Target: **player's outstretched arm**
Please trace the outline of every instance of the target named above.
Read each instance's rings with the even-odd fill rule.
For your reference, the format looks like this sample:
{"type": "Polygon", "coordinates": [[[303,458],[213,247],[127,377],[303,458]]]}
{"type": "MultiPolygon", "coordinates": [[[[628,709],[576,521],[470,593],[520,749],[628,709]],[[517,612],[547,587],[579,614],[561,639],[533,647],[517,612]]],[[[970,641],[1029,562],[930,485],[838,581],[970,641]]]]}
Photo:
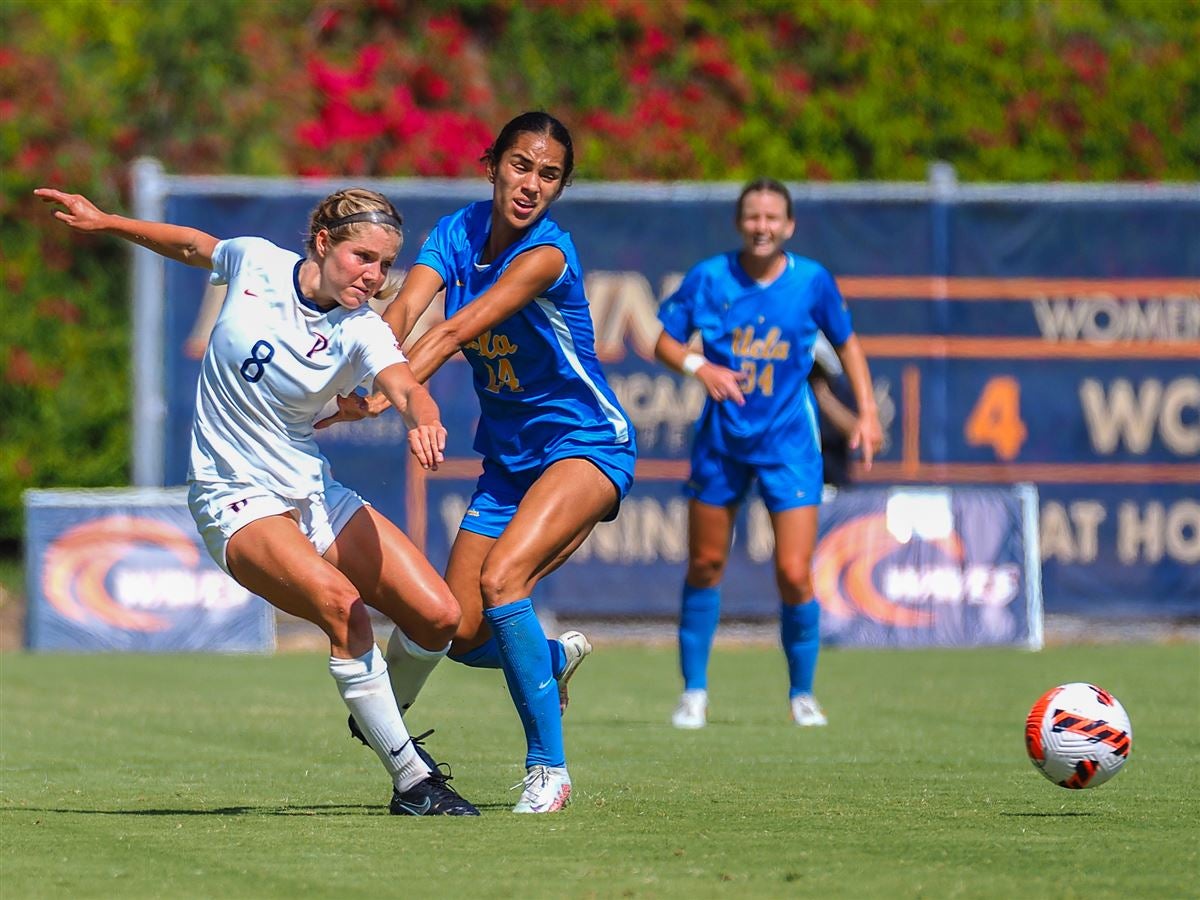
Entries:
{"type": "Polygon", "coordinates": [[[413,373],[418,381],[424,382],[464,345],[511,316],[545,292],[557,281],[563,270],[565,258],[561,250],[548,245],[536,247],[517,256],[493,286],[446,320],[430,328],[413,346],[408,354],[413,373]]]}
{"type": "Polygon", "coordinates": [[[59,206],[53,213],[55,217],[76,231],[110,234],[147,248],[165,257],[200,268],[212,269],[212,258],[218,239],[197,229],[166,223],[143,221],[103,212],[84,196],[77,194],[70,194],[51,188],[39,188],[33,193],[45,202],[59,206]]]}
{"type": "Polygon", "coordinates": [[[703,384],[710,398],[719,402],[731,399],[737,406],[743,406],[745,402],[741,387],[743,378],[742,373],[716,365],[708,361],[703,355],[692,350],[686,345],[675,339],[664,330],[656,341],[655,356],[660,362],[679,373],[694,376],[703,384]]]}
{"type": "Polygon", "coordinates": [[[447,432],[440,420],[440,410],[427,389],[417,381],[407,363],[397,363],[388,367],[376,376],[375,388],[385,396],[403,417],[409,429],[408,438],[410,450],[424,469],[435,470],[444,459],[447,432]]]}

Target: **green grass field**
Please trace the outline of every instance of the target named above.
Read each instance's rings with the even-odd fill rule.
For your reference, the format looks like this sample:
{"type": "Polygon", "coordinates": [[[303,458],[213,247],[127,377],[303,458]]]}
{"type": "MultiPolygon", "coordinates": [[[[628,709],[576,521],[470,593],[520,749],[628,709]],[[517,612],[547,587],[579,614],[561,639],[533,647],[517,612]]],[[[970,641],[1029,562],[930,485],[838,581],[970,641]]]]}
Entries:
{"type": "Polygon", "coordinates": [[[565,727],[576,801],[561,815],[514,817],[523,741],[500,674],[442,665],[409,718],[415,730],[437,727],[429,749],[454,765],[455,785],[484,810],[481,819],[412,819],[387,816],[388,785],[375,757],[345,732],[345,714],[320,654],[289,654],[272,657],[0,655],[0,892],[6,897],[271,897],[423,896],[470,897],[1176,897],[1198,895],[1200,859],[1200,646],[1060,647],[1035,654],[1012,650],[900,652],[826,651],[817,685],[832,722],[826,729],[797,729],[786,718],[782,656],[766,647],[717,648],[712,667],[710,728],[682,733],[665,724],[678,689],[671,648],[600,645],[575,680],[565,727]],[[1047,782],[1024,758],[1023,723],[1028,707],[1048,686],[1073,680],[1093,680],[1115,693],[1130,713],[1135,730],[1131,762],[1115,780],[1095,790],[1071,792],[1047,782]]]}

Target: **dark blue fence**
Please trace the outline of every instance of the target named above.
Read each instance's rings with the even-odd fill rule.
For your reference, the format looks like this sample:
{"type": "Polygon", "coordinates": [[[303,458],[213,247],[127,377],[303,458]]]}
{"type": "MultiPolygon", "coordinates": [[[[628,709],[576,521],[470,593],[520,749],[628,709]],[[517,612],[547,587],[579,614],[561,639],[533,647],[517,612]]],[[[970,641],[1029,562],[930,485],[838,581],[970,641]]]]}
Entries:
{"type": "MultiPolygon", "coordinates": [[[[1200,615],[1200,187],[961,187],[952,184],[796,186],[797,230],[789,248],[823,262],[838,278],[873,366],[888,445],[865,484],[1036,484],[1039,490],[1044,596],[1047,611],[1112,617],[1200,615]]],[[[586,270],[600,350],[612,383],[638,425],[642,454],[637,487],[616,527],[596,535],[579,579],[561,572],[548,593],[564,604],[605,612],[669,613],[675,609],[684,547],[682,505],[674,501],[687,452],[688,427],[701,403],[697,388],[652,363],[656,303],[695,261],[736,244],[731,212],[738,186],[575,185],[555,207],[554,216],[574,237],[586,270]]],[[[439,564],[477,464],[470,447],[476,412],[465,365],[450,363],[431,382],[451,432],[451,465],[430,482],[408,469],[399,421],[394,416],[321,434],[336,474],[425,541],[439,564]]],[[[144,278],[139,300],[151,323],[161,307],[161,336],[139,366],[144,382],[137,440],[142,483],[178,484],[184,478],[197,363],[182,352],[198,321],[204,274],[170,262],[158,289],[144,278]]],[[[256,234],[298,249],[308,212],[322,196],[344,183],[163,178],[142,196],[162,217],[226,236],[256,234]]],[[[369,182],[395,200],[406,217],[406,241],[399,263],[407,266],[438,217],[487,194],[480,182],[369,182]]],[[[726,595],[766,598],[746,604],[748,615],[773,609],[770,572],[759,562],[732,577],[726,595]]]]}

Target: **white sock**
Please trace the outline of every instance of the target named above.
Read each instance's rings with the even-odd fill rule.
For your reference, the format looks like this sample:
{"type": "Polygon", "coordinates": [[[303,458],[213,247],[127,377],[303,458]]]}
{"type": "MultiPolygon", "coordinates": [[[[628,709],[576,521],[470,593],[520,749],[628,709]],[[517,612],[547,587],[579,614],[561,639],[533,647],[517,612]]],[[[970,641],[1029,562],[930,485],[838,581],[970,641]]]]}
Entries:
{"type": "Polygon", "coordinates": [[[395,626],[390,637],[385,654],[393,692],[399,709],[403,714],[411,707],[433,669],[448,653],[450,645],[440,650],[428,650],[418,645],[399,628],[395,626]]]}
{"type": "Polygon", "coordinates": [[[358,658],[346,659],[330,657],[329,668],[343,699],[361,730],[391,776],[396,788],[403,792],[429,775],[429,769],[416,753],[406,727],[398,710],[387,674],[387,665],[377,646],[373,645],[371,651],[358,658]]]}

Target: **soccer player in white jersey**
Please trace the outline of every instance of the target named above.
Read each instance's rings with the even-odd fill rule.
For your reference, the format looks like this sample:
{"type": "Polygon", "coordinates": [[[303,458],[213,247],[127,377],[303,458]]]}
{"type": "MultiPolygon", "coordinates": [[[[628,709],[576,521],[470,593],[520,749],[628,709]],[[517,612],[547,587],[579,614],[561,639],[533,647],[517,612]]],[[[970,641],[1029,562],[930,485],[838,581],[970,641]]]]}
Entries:
{"type": "Polygon", "coordinates": [[[372,382],[406,419],[410,451],[424,468],[435,468],[443,458],[445,435],[436,403],[414,377],[389,328],[367,304],[384,286],[402,240],[400,215],[383,195],[362,189],[341,190],[322,201],[310,217],[306,257],[253,237],[220,240],[197,229],[106,214],[82,196],[43,187],[34,194],[57,207],[54,216],[77,231],[114,235],[178,261],[212,271],[212,282],[228,284],[227,296],[201,365],[191,451],[189,507],[212,557],[242,585],[281,609],[318,625],[330,639],[329,670],[353,718],[393,780],[390,812],[399,815],[479,815],[409,736],[391,686],[387,663],[376,645],[367,605],[379,610],[396,624],[390,643],[403,645],[407,681],[422,681],[446,652],[460,620],[459,606],[444,581],[405,535],[352,491],[334,481],[313,437],[313,420],[330,398],[372,382]]]}
{"type": "MultiPolygon", "coordinates": [[[[578,631],[547,641],[529,600],[535,584],[563,564],[600,521],[611,519],[632,484],[636,454],[634,429],[606,381],[595,354],[593,329],[580,264],[572,239],[547,213],[573,174],[573,144],[567,127],[545,112],[527,112],[506,124],[484,156],[493,196],[442,218],[426,241],[385,317],[401,341],[444,285],[446,319],[415,342],[410,353],[414,376],[423,381],[460,350],[471,366],[481,414],[474,447],[484,457],[482,474],[451,550],[446,577],[462,607],[463,618],[449,656],[468,666],[502,668],[527,737],[526,776],[514,813],[548,813],[563,808],[573,788],[566,766],[562,727],[566,682],[592,647],[578,631]]],[[[378,412],[373,400],[343,398],[337,420],[378,412]]],[[[413,692],[398,686],[397,697],[413,692]]]]}
{"type": "Polygon", "coordinates": [[[817,333],[826,334],[847,374],[857,403],[857,419],[848,427],[850,448],[860,448],[868,468],[882,438],[868,364],[835,281],[820,263],[783,250],[795,227],[791,197],[784,185],[770,178],[748,183],[737,200],[735,220],[742,248],[705,259],[690,269],[677,291],[663,302],[658,316],[664,327],[654,350],[658,359],[670,368],[697,377],[709,396],[695,428],[690,475],[683,492],[689,497],[689,560],[682,592],[679,644],[684,690],[671,721],[676,727],[696,730],[707,723],[707,669],[710,649],[719,618],[721,581],[728,556],[736,513],[755,481],[769,513],[775,537],[775,573],[780,596],[780,636],[788,666],[790,713],[797,726],[826,725],[826,715],[812,694],[819,644],[819,606],[813,594],[811,571],[822,491],[822,460],[815,402],[808,381],[817,333]],[[697,332],[702,340],[702,352],[693,351],[688,344],[697,332]]]}

